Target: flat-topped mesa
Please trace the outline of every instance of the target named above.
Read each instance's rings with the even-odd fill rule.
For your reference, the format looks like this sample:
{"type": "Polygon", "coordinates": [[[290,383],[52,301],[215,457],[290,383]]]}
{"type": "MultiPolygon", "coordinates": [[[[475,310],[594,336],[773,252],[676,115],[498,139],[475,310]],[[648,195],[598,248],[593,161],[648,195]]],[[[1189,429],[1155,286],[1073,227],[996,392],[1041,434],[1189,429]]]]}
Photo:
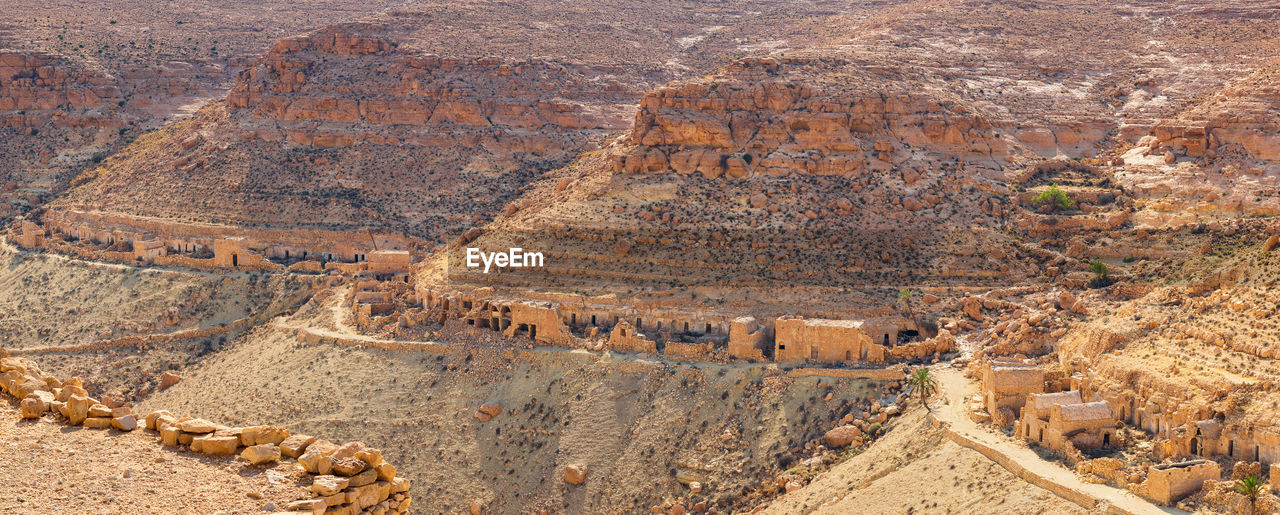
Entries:
{"type": "Polygon", "coordinates": [[[1011,149],[985,117],[942,92],[934,92],[904,84],[905,80],[887,80],[845,62],[807,59],[748,58],[735,61],[724,73],[712,77],[675,83],[649,92],[642,101],[629,142],[635,146],[614,157],[616,172],[700,174],[713,178],[724,176],[731,178],[798,173],[825,175],[856,176],[869,169],[882,169],[907,162],[958,158],[1000,164],[1006,160],[1011,149]]]}

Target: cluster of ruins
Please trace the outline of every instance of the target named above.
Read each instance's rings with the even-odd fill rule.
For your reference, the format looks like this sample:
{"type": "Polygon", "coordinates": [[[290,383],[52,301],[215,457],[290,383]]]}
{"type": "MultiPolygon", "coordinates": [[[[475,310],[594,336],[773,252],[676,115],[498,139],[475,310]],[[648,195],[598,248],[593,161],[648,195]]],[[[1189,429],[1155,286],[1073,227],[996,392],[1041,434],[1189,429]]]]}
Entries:
{"type": "Polygon", "coordinates": [[[468,291],[440,290],[419,284],[416,293],[424,311],[432,313],[438,323],[462,323],[475,328],[496,331],[509,338],[524,338],[537,344],[657,354],[680,359],[732,359],[832,365],[878,365],[891,361],[907,361],[939,356],[952,350],[953,337],[945,329],[924,340],[918,323],[904,318],[893,320],[834,320],[786,315],[771,319],[714,312],[659,308],[640,308],[611,299],[588,298],[572,295],[545,294],[536,299],[503,297],[488,287],[468,291]]]}
{"type": "Polygon", "coordinates": [[[285,507],[290,511],[320,514],[407,513],[412,500],[409,480],[397,476],[396,467],[384,460],[380,451],[355,441],[340,445],[308,435],[294,434],[287,428],[275,426],[228,427],[190,416],[176,416],[165,410],[159,410],[140,418],[128,407],[90,397],[79,377],[63,381],[41,371],[35,363],[26,358],[0,357],[0,389],[19,400],[23,418],[36,419],[48,416],[61,416],[68,424],[92,428],[132,432],[141,425],[158,433],[161,443],[169,447],[186,447],[191,451],[213,456],[238,456],[253,465],[276,462],[290,457],[312,477],[311,498],[296,500],[285,507]]]}
{"type": "Polygon", "coordinates": [[[1067,377],[1062,371],[1017,361],[987,361],[981,368],[981,394],[970,403],[970,416],[980,422],[990,422],[1033,446],[1045,448],[1066,458],[1076,471],[1101,478],[1168,507],[1218,482],[1227,463],[1256,468],[1252,475],[1261,479],[1263,468],[1268,468],[1272,489],[1280,486],[1280,433],[1230,419],[1204,406],[1177,401],[1158,394],[1144,398],[1130,389],[1118,391],[1101,386],[1091,373],[1081,370],[1067,377]],[[1137,462],[1107,456],[1088,458],[1113,451],[1139,449],[1147,454],[1137,462]],[[1139,446],[1125,435],[1136,435],[1145,445],[1139,446]]]}
{"type": "Polygon", "coordinates": [[[397,279],[407,283],[412,261],[407,239],[397,234],[365,232],[357,234],[327,231],[281,230],[254,231],[215,225],[192,224],[72,211],[47,212],[41,223],[25,219],[16,224],[11,240],[26,249],[48,249],[88,257],[148,265],[164,265],[206,269],[290,270],[304,272],[319,272],[333,270],[345,275],[367,274],[382,280],[397,279]]]}

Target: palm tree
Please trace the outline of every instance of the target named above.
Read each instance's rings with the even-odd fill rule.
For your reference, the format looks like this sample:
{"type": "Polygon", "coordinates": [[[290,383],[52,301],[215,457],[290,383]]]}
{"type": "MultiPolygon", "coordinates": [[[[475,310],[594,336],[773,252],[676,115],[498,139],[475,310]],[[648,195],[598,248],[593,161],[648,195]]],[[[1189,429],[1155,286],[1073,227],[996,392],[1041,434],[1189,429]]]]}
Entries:
{"type": "Polygon", "coordinates": [[[927,402],[929,396],[937,393],[937,383],[931,375],[928,367],[922,367],[912,372],[908,378],[908,384],[912,393],[918,395],[922,404],[931,412],[931,409],[927,402]]]}
{"type": "Polygon", "coordinates": [[[1255,504],[1258,497],[1262,492],[1263,487],[1256,476],[1251,475],[1235,481],[1234,490],[1249,499],[1249,513],[1252,514],[1255,509],[1255,504]]]}

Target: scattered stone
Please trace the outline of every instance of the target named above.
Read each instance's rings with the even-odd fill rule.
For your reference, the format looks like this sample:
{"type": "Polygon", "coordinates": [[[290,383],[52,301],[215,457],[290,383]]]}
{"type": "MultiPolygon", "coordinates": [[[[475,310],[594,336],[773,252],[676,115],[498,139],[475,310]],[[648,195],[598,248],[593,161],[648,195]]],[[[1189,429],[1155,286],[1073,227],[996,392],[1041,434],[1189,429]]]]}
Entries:
{"type": "Polygon", "coordinates": [[[112,428],[113,419],[106,417],[88,417],[83,422],[83,426],[87,428],[102,429],[112,428]]]}
{"type": "Polygon", "coordinates": [[[492,402],[486,402],[479,407],[475,415],[479,419],[483,422],[487,422],[501,413],[502,410],[499,404],[492,402]]]}

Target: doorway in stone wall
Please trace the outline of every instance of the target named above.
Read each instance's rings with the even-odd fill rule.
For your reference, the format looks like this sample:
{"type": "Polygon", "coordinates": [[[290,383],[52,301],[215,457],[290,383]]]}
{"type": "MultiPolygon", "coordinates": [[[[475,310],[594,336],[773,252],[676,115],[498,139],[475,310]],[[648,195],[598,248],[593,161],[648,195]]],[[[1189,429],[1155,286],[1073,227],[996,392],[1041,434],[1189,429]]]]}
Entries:
{"type": "Polygon", "coordinates": [[[232,266],[234,267],[238,267],[238,255],[233,253],[232,258],[232,266]]]}

